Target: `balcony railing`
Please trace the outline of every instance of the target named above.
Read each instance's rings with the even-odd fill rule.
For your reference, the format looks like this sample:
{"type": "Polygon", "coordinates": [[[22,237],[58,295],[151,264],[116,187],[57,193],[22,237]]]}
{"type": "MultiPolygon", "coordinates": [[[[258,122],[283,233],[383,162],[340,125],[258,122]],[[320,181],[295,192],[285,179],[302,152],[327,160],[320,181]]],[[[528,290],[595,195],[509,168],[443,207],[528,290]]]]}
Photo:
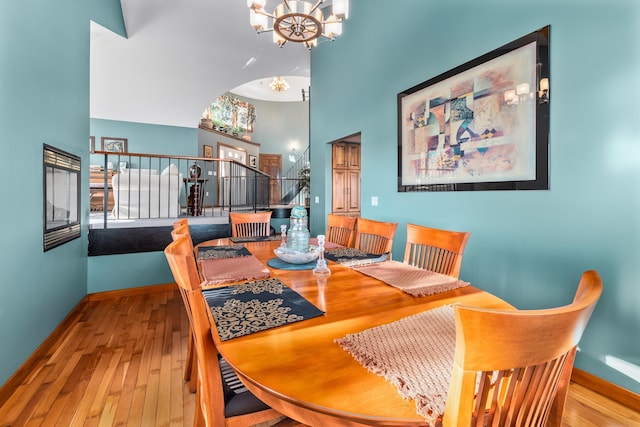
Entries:
{"type": "MultiPolygon", "coordinates": [[[[94,153],[101,156],[100,172],[104,178],[97,182],[92,178],[91,189],[92,195],[100,193],[102,197],[102,226],[107,229],[109,221],[176,218],[189,215],[204,217],[228,216],[228,211],[253,211],[270,209],[270,177],[258,170],[232,160],[181,156],[156,155],[136,153],[118,153],[98,151],[94,153]],[[192,175],[191,169],[196,165],[199,170],[199,174],[192,175]]],[[[93,165],[92,177],[97,175],[93,165]]]]}

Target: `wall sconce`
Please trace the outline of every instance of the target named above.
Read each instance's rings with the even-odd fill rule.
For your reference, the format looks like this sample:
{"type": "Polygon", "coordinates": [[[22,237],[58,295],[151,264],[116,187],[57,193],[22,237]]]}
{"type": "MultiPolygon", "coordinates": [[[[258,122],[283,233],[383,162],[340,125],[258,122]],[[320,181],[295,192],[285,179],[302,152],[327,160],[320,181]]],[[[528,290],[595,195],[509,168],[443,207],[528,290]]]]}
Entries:
{"type": "Polygon", "coordinates": [[[296,149],[292,147],[291,152],[288,157],[290,162],[295,163],[296,161],[296,149]]]}
{"type": "Polygon", "coordinates": [[[548,103],[549,101],[549,80],[548,78],[544,78],[540,80],[539,84],[538,99],[538,103],[548,103]]]}

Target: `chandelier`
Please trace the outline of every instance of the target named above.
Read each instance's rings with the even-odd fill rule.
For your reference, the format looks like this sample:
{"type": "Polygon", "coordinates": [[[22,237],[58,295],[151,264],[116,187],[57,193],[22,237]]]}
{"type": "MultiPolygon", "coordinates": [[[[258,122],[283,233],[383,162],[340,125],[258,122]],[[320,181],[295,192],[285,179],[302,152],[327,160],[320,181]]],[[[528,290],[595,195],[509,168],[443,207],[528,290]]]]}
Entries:
{"type": "Polygon", "coordinates": [[[287,41],[303,43],[308,50],[317,45],[317,41],[320,36],[332,40],[342,33],[342,21],[348,19],[349,0],[332,0],[332,13],[326,19],[320,7],[326,0],[318,0],[315,4],[305,1],[284,0],[275,8],[273,13],[266,12],[264,8],[266,0],[247,0],[247,4],[250,9],[250,25],[259,33],[273,31],[273,42],[282,47],[287,41]],[[273,27],[268,27],[271,19],[273,27]]]}
{"type": "Polygon", "coordinates": [[[290,87],[289,83],[285,81],[282,77],[274,77],[272,81],[269,86],[274,91],[279,92],[286,91],[290,87]]]}

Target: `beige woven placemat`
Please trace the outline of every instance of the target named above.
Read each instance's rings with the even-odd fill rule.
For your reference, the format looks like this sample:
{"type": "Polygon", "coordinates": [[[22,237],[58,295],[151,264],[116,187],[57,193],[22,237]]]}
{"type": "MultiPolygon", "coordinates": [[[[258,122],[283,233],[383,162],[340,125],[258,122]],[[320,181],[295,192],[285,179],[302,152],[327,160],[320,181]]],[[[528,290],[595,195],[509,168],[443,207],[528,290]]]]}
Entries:
{"type": "Polygon", "coordinates": [[[450,276],[437,273],[425,270],[397,261],[387,261],[378,263],[356,266],[351,268],[369,276],[373,277],[416,297],[427,296],[448,291],[469,285],[469,283],[450,276]]]}
{"type": "Polygon", "coordinates": [[[370,371],[383,377],[396,386],[402,397],[415,400],[417,413],[424,417],[433,427],[444,412],[453,363],[455,347],[455,324],[452,305],[447,305],[383,325],[365,330],[359,333],[347,335],[335,341],[370,371]]]}
{"type": "Polygon", "coordinates": [[[254,255],[246,256],[230,258],[218,258],[199,260],[201,273],[204,279],[203,286],[208,286],[246,280],[254,280],[267,278],[271,275],[269,269],[260,262],[254,255]]]}

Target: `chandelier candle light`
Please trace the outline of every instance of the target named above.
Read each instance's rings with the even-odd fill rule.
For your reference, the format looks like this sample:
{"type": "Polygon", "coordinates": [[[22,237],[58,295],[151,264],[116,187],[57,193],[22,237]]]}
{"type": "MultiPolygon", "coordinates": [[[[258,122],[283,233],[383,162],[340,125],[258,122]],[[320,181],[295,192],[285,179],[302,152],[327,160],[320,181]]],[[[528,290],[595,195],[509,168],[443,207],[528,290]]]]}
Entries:
{"type": "Polygon", "coordinates": [[[307,49],[317,46],[317,41],[320,36],[332,40],[342,33],[342,21],[348,19],[349,0],[332,0],[332,13],[326,18],[320,7],[325,0],[318,0],[315,4],[305,1],[284,0],[275,8],[273,13],[266,12],[264,8],[267,0],[247,0],[247,4],[250,9],[250,25],[259,33],[273,31],[273,42],[282,47],[287,41],[303,43],[307,49]],[[272,27],[269,27],[269,20],[272,20],[272,27]]]}
{"type": "Polygon", "coordinates": [[[290,86],[288,82],[281,77],[274,77],[272,81],[269,86],[273,91],[280,92],[288,90],[290,86]]]}

